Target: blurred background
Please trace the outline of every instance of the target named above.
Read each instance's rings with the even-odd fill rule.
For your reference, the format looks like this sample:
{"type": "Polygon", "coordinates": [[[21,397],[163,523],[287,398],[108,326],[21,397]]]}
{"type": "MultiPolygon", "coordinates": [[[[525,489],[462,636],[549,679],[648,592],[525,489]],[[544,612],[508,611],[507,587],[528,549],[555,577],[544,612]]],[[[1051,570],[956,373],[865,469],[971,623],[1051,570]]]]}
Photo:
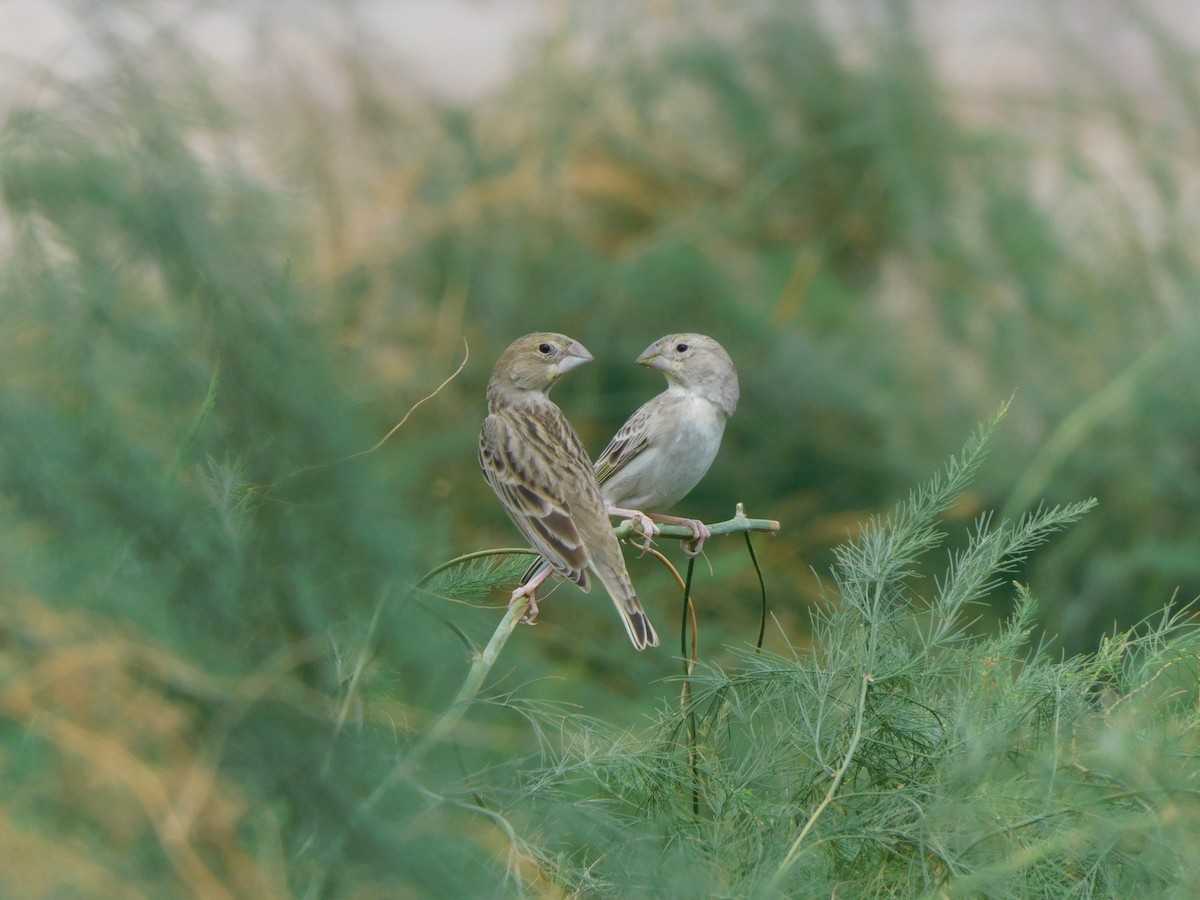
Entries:
{"type": "MultiPolygon", "coordinates": [[[[696,329],[720,339],[739,367],[743,399],[712,472],[676,511],[719,522],[742,500],[750,515],[781,520],[780,536],[756,539],[775,617],[768,643],[801,645],[834,545],[925,478],[1007,399],[1013,403],[980,480],[946,525],[952,546],[984,510],[1014,517],[1041,504],[1098,497],[1099,509],[1016,571],[1042,601],[1044,632],[1067,653],[1092,650],[1105,632],[1200,594],[1200,162],[1200,23],[1187,2],[650,2],[402,2],[111,2],[0,5],[0,792],[4,895],[375,895],[384,883],[406,896],[489,885],[505,850],[478,822],[429,821],[420,792],[389,797],[364,824],[352,814],[401,749],[455,693],[475,644],[491,634],[505,595],[447,598],[409,591],[420,574],[464,552],[519,543],[474,461],[485,383],[498,353],[517,335],[550,328],[580,339],[597,358],[554,393],[594,453],[662,380],[632,362],[659,335],[696,329]],[[461,364],[465,369],[376,451],[360,456],[461,364]]],[[[634,655],[606,598],[561,587],[507,647],[495,690],[633,726],[676,693],[673,650],[634,655]]],[[[696,575],[703,657],[757,636],[758,585],[740,540],[713,541],[696,575]]],[[[524,721],[507,707],[473,716],[462,737],[469,769],[537,749],[524,721]]],[[[662,567],[629,553],[631,573],[661,634],[676,629],[678,596],[662,567]]],[[[985,629],[1007,612],[1007,589],[978,613],[985,629]]]]}

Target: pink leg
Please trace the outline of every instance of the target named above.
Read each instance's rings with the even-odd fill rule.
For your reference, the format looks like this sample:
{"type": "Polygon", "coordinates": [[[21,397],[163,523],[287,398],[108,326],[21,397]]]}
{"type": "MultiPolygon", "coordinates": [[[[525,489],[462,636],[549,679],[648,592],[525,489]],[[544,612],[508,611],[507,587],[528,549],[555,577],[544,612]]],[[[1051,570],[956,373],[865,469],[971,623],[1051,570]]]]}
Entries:
{"type": "Polygon", "coordinates": [[[704,523],[698,520],[651,513],[652,518],[659,522],[680,525],[691,529],[695,537],[690,540],[683,541],[682,545],[685,553],[689,556],[696,556],[701,552],[704,542],[711,537],[711,532],[704,523]]]}
{"type": "Polygon", "coordinates": [[[650,516],[638,510],[610,506],[607,511],[610,516],[619,516],[636,523],[641,529],[643,536],[643,551],[648,550],[652,542],[652,538],[660,534],[660,529],[655,525],[650,516]]]}
{"type": "Polygon", "coordinates": [[[528,598],[529,604],[528,610],[520,621],[533,625],[539,611],[536,599],[536,591],[551,573],[554,569],[547,565],[526,583],[512,592],[510,599],[510,606],[519,603],[523,598],[528,598]]]}

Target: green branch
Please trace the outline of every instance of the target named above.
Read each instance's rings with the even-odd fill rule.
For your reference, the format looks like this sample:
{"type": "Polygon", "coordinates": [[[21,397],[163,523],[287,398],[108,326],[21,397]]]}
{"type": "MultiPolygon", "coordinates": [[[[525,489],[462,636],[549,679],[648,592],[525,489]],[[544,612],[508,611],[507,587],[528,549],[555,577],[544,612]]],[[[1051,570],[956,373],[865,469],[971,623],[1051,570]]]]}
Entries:
{"type": "MultiPolygon", "coordinates": [[[[713,537],[757,531],[776,533],[781,527],[779,521],[764,519],[752,519],[745,516],[743,504],[738,502],[734,518],[707,526],[713,537]]],[[[688,540],[696,537],[692,530],[686,526],[667,524],[660,524],[660,536],[688,540]]],[[[634,520],[626,520],[614,527],[614,532],[619,539],[634,536],[642,537],[642,531],[634,520]]]]}
{"type": "Polygon", "coordinates": [[[499,556],[527,555],[534,556],[538,555],[536,551],[526,547],[520,548],[493,548],[476,551],[456,557],[439,565],[422,576],[414,585],[414,590],[420,590],[434,578],[438,575],[459,565],[477,559],[499,556]]]}
{"type": "MultiPolygon", "coordinates": [[[[447,737],[458,724],[470,704],[479,693],[487,676],[527,607],[527,602],[509,606],[484,650],[474,658],[465,680],[453,702],[415,743],[401,767],[415,766],[433,746],[447,737]]],[[[708,526],[713,537],[756,531],[776,532],[781,528],[778,521],[764,519],[751,519],[745,516],[743,504],[738,502],[733,519],[708,526]]],[[[492,551],[479,551],[439,566],[418,581],[418,586],[427,583],[434,574],[446,571],[456,562],[488,556],[492,551]]],[[[662,525],[662,534],[687,539],[693,536],[691,529],[684,526],[662,525]]],[[[614,529],[618,537],[641,533],[628,522],[623,522],[614,529]]],[[[494,552],[507,554],[526,552],[533,555],[533,551],[504,549],[494,552]]]]}
{"type": "MultiPolygon", "coordinates": [[[[540,554],[528,547],[507,547],[479,550],[456,557],[439,565],[422,576],[415,584],[415,589],[420,590],[437,576],[460,565],[474,560],[492,557],[526,555],[534,558],[540,554]]],[[[781,527],[779,521],[766,519],[752,519],[745,516],[743,503],[738,502],[734,517],[725,521],[707,526],[714,537],[740,533],[760,532],[777,533],[781,527]]],[[[690,528],[678,525],[662,524],[660,536],[688,540],[696,538],[690,528]]],[[[620,539],[631,537],[642,538],[642,531],[634,521],[626,520],[614,526],[614,534],[620,539]]]]}
{"type": "Polygon", "coordinates": [[[528,608],[528,599],[510,605],[484,650],[476,656],[461,687],[451,704],[418,739],[410,750],[406,761],[409,766],[414,766],[437,744],[443,740],[452,732],[482,688],[484,680],[493,667],[508,639],[528,608]]]}
{"type": "Polygon", "coordinates": [[[863,674],[855,719],[855,727],[846,753],[822,801],[811,814],[803,827],[790,846],[783,860],[768,884],[767,890],[772,893],[778,890],[782,881],[797,859],[803,843],[817,821],[824,812],[834,801],[842,783],[854,760],[863,735],[863,725],[869,691],[875,679],[869,674],[863,674]]]}

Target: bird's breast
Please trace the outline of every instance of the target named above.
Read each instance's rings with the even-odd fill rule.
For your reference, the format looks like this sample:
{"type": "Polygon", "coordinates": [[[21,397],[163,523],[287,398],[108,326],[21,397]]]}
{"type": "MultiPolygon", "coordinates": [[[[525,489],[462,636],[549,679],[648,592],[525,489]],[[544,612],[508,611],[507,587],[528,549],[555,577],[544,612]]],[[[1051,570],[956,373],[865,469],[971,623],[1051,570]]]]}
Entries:
{"type": "Polygon", "coordinates": [[[705,475],[718,452],[725,425],[725,417],[709,402],[695,397],[678,403],[668,416],[658,416],[647,449],[632,459],[601,486],[608,505],[656,511],[668,508],[686,496],[705,475]]]}

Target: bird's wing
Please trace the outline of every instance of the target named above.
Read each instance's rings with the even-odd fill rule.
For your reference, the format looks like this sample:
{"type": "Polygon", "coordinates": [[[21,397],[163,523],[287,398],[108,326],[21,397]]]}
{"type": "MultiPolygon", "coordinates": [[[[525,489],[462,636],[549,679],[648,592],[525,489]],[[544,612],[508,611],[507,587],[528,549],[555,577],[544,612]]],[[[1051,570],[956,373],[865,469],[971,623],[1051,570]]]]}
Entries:
{"type": "Polygon", "coordinates": [[[589,587],[588,569],[589,555],[564,498],[563,478],[570,475],[556,455],[563,449],[540,439],[535,429],[525,427],[519,417],[494,413],[485,419],[480,438],[479,461],[486,478],[513,521],[538,552],[560,573],[585,589],[589,587]]]}
{"type": "Polygon", "coordinates": [[[648,425],[654,414],[657,396],[641,406],[620,428],[595,462],[594,469],[598,483],[603,484],[649,446],[649,434],[648,425]]]}

